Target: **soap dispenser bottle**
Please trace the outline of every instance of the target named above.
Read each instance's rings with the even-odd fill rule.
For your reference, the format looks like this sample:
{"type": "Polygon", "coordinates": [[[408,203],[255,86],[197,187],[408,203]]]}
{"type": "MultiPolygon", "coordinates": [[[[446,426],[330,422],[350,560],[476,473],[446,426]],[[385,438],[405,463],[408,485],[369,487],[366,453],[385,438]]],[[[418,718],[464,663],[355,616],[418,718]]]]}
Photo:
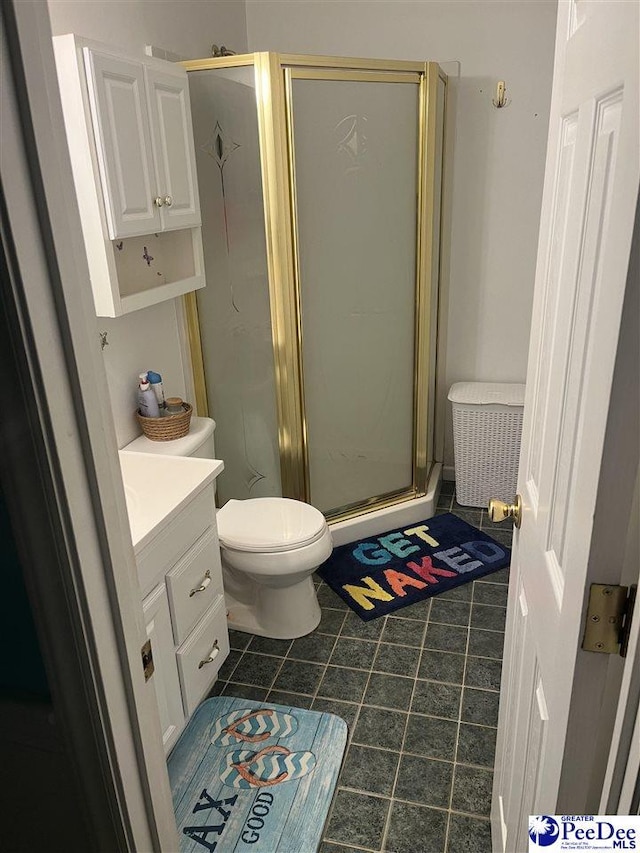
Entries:
{"type": "Polygon", "coordinates": [[[147,374],[143,373],[139,377],[138,403],[139,413],[142,417],[156,418],[160,417],[160,412],[155,392],[152,389],[148,381],[147,374]]]}
{"type": "Polygon", "coordinates": [[[163,388],[162,378],[159,373],[149,370],[147,373],[147,378],[150,385],[155,394],[161,414],[165,408],[165,400],[163,388]]]}

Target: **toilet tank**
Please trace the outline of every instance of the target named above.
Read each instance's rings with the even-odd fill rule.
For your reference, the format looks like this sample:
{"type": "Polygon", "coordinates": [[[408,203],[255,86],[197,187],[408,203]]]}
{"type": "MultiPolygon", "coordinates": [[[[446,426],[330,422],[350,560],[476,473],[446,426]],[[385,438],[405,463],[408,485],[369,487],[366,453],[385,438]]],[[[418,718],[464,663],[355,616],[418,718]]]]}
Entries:
{"type": "Polygon", "coordinates": [[[122,450],[176,456],[186,456],[211,459],[215,459],[214,446],[214,435],[215,423],[212,419],[193,416],[191,420],[189,433],[181,438],[163,442],[153,441],[142,434],[122,450]]]}

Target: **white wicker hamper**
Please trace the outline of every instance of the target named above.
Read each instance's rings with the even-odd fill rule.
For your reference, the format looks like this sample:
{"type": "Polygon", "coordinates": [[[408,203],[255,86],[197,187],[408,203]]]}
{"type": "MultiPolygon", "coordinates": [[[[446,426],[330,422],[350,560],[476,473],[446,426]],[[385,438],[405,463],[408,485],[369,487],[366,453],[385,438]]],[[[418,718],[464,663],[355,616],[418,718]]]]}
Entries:
{"type": "Polygon", "coordinates": [[[463,382],[452,385],[447,398],[452,402],[456,483],[456,496],[458,503],[468,506],[486,507],[490,498],[497,498],[510,503],[515,497],[523,415],[525,384],[463,382]]]}

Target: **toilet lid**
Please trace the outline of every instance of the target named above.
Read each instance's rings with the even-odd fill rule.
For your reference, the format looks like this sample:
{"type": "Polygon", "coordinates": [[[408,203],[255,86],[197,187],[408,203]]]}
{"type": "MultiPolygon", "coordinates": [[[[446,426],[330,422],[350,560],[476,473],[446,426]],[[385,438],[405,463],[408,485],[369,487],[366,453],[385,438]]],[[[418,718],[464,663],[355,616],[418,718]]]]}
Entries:
{"type": "Polygon", "coordinates": [[[327,528],[324,516],[315,508],[302,502],[285,498],[258,498],[243,500],[229,500],[217,514],[218,535],[222,544],[234,549],[249,552],[270,552],[291,550],[316,541],[322,536],[327,528]]]}

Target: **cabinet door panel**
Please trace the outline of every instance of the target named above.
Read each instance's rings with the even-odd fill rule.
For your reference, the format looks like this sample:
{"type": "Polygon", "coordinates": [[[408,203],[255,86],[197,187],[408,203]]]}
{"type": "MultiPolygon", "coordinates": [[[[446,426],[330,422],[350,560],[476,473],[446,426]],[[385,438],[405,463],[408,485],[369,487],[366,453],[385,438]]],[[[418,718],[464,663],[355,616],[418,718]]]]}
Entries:
{"type": "Polygon", "coordinates": [[[222,664],[230,652],[225,600],[221,594],[215,604],[211,607],[176,651],[176,655],[182,688],[185,713],[190,717],[194,712],[198,704],[210,689],[222,664]]]}
{"type": "Polygon", "coordinates": [[[193,627],[223,591],[221,563],[218,537],[215,527],[211,527],[171,570],[166,577],[166,581],[176,646],[183,642],[193,627]]]}
{"type": "Polygon", "coordinates": [[[145,68],[150,113],[152,142],[161,196],[168,200],[160,210],[164,230],[199,226],[201,222],[189,97],[186,73],[173,75],[145,68]]]}
{"type": "Polygon", "coordinates": [[[154,664],[154,672],[149,682],[155,691],[160,717],[165,753],[168,753],[184,726],[184,715],[174,647],[172,626],[166,590],[163,582],[143,600],[143,610],[148,637],[151,641],[154,664]]]}
{"type": "Polygon", "coordinates": [[[153,201],[158,194],[153,163],[143,65],[84,48],[84,52],[96,146],[107,216],[110,239],[153,233],[161,228],[160,212],[153,201]]]}

